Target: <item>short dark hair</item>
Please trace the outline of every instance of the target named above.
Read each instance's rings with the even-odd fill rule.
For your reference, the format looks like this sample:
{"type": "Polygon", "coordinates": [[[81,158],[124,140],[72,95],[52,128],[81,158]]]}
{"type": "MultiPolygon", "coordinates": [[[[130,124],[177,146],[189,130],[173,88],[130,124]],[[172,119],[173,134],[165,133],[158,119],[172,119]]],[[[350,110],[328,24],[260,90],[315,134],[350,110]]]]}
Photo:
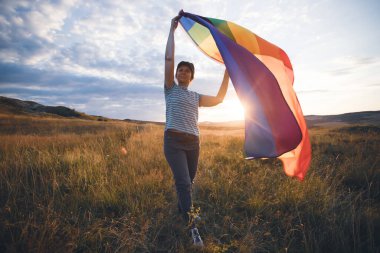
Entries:
{"type": "Polygon", "coordinates": [[[191,80],[195,79],[194,78],[194,72],[195,72],[194,68],[194,64],[190,62],[184,61],[182,61],[178,63],[176,70],[176,75],[178,71],[178,69],[182,66],[186,66],[190,69],[192,74],[191,75],[191,80]]]}

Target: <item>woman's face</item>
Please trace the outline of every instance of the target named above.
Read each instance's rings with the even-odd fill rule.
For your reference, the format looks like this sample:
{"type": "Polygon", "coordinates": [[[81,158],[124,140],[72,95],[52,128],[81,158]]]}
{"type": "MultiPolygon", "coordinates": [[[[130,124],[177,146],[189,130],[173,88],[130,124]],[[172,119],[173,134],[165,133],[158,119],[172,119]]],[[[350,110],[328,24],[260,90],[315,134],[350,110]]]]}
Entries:
{"type": "Polygon", "coordinates": [[[192,73],[190,68],[186,66],[180,66],[177,71],[176,76],[178,83],[183,84],[188,84],[192,81],[191,80],[192,73]]]}

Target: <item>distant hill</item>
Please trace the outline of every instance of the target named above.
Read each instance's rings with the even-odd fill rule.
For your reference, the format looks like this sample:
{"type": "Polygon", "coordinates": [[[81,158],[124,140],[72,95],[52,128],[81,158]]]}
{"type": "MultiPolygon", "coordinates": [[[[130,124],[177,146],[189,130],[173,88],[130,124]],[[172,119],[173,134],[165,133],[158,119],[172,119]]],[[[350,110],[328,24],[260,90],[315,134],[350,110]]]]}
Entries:
{"type": "MultiPolygon", "coordinates": [[[[336,115],[309,115],[305,116],[305,119],[309,128],[311,127],[326,126],[342,126],[346,125],[359,124],[380,126],[380,111],[365,111],[361,112],[355,112],[336,115]]],[[[228,122],[201,122],[200,125],[203,126],[231,127],[234,128],[239,127],[244,128],[244,121],[230,121],[228,122]]]]}
{"type": "MultiPolygon", "coordinates": [[[[111,119],[100,116],[87,115],[87,114],[62,106],[47,106],[31,101],[25,101],[17,99],[0,96],[0,114],[19,114],[24,115],[45,116],[66,117],[86,119],[102,121],[106,121],[111,119]]],[[[309,127],[344,125],[361,124],[380,126],[380,111],[365,111],[361,112],[357,112],[334,115],[307,115],[305,118],[309,127]]],[[[244,128],[244,121],[230,121],[228,122],[201,122],[200,126],[230,127],[235,128],[237,127],[244,128]]],[[[123,121],[141,124],[145,124],[149,123],[162,125],[164,122],[143,121],[130,119],[126,119],[123,121]]]]}
{"type": "Polygon", "coordinates": [[[360,112],[355,112],[336,115],[309,115],[305,117],[308,125],[310,127],[316,126],[339,125],[363,124],[380,126],[380,111],[364,111],[360,112]]]}
{"type": "Polygon", "coordinates": [[[83,113],[67,107],[61,106],[47,106],[37,103],[33,101],[25,101],[17,99],[0,96],[0,113],[5,114],[27,115],[38,116],[66,117],[75,118],[94,120],[108,120],[107,118],[99,116],[94,116],[83,113]]]}

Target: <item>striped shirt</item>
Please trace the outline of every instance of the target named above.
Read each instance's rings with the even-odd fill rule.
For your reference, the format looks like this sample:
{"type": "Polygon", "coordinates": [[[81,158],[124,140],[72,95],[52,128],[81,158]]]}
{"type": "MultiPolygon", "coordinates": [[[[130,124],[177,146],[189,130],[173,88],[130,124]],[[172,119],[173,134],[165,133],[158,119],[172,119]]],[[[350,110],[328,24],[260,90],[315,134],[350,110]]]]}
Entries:
{"type": "Polygon", "coordinates": [[[184,87],[181,87],[175,83],[169,90],[165,85],[165,89],[166,115],[166,123],[165,130],[169,129],[173,129],[178,131],[187,133],[199,136],[198,121],[198,111],[200,95],[197,92],[191,91],[184,87]]]}

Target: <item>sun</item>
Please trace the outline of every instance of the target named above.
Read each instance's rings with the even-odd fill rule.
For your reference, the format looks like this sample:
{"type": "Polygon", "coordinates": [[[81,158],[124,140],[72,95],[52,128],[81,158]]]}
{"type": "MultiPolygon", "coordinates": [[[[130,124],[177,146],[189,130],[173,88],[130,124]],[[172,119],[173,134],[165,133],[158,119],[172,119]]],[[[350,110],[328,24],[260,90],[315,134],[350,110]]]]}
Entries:
{"type": "Polygon", "coordinates": [[[243,104],[237,99],[233,99],[226,101],[226,107],[228,107],[231,114],[234,114],[230,117],[241,119],[244,119],[245,110],[243,104]]]}
{"type": "Polygon", "coordinates": [[[220,122],[239,121],[243,121],[245,118],[245,110],[243,105],[238,98],[236,94],[232,95],[226,97],[222,103],[214,107],[200,108],[200,113],[199,122],[220,122]]]}

